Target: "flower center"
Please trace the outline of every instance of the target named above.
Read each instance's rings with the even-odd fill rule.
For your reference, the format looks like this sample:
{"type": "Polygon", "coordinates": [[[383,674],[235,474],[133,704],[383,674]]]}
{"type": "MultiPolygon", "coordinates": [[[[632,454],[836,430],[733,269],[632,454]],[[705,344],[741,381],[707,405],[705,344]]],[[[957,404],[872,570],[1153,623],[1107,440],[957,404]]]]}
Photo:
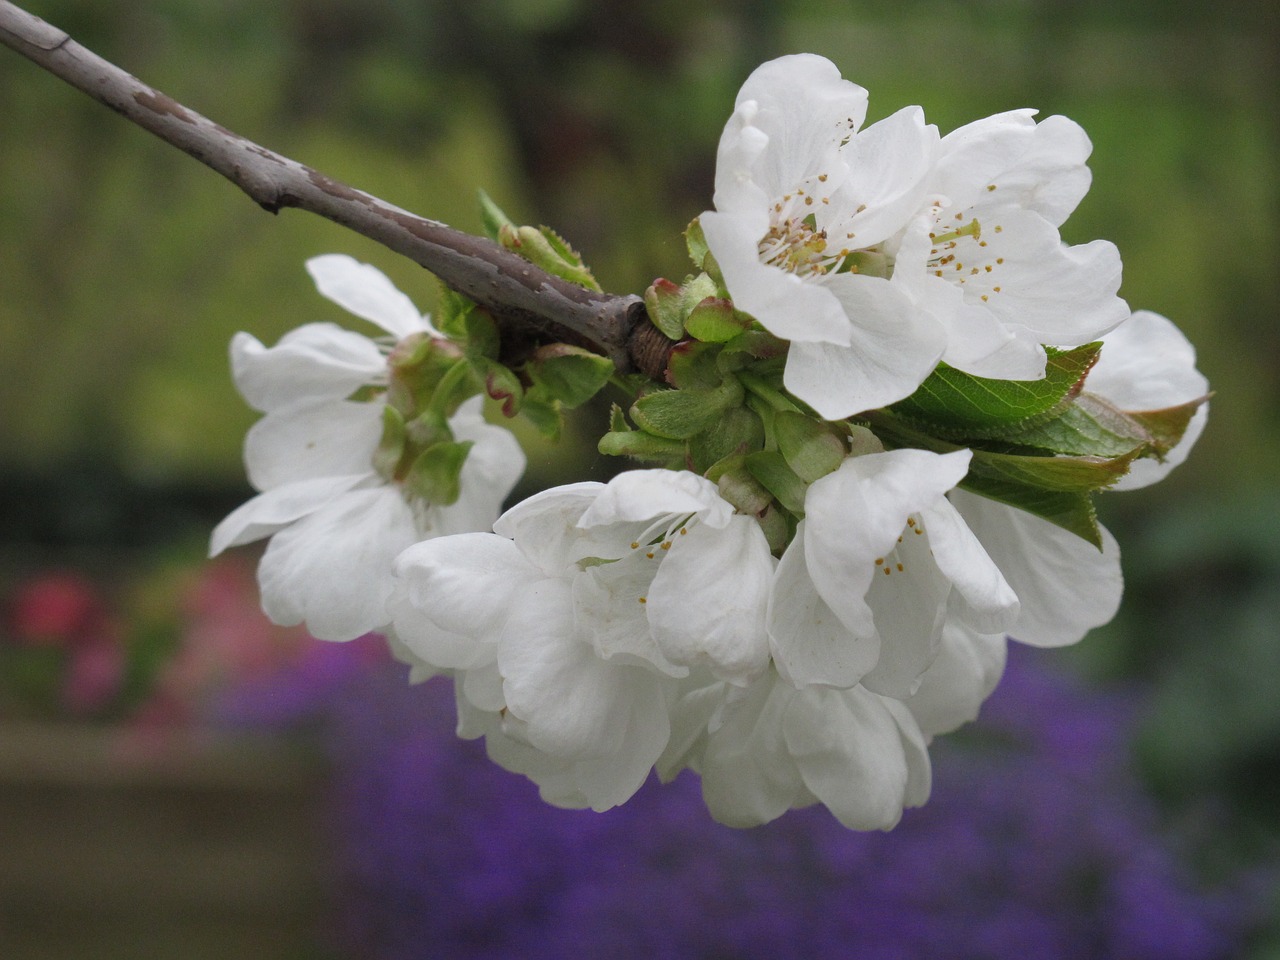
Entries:
{"type": "MultiPolygon", "coordinates": [[[[820,226],[818,212],[828,207],[832,199],[822,190],[828,175],[821,174],[777,200],[770,209],[770,227],[757,245],[761,262],[801,277],[820,277],[827,274],[847,272],[886,276],[891,271],[888,259],[877,249],[854,247],[852,243],[856,233],[828,223],[820,226]]],[[[854,213],[861,213],[866,207],[860,205],[854,213]]]]}

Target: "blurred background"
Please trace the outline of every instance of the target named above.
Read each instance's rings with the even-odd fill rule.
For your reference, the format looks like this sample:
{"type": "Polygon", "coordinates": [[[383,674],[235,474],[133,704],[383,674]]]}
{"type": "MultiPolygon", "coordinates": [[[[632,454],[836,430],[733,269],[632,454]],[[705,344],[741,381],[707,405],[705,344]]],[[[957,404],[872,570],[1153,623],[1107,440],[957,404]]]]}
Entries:
{"type": "MultiPolygon", "coordinates": [[[[687,777],[604,816],[544,809],[528,783],[491,768],[474,745],[453,742],[448,689],[409,686],[373,641],[335,647],[261,622],[248,549],[211,565],[202,559],[212,524],[249,495],[239,456],[252,415],[230,385],[225,347],[239,329],[270,343],[299,323],[349,319],[313,291],[302,261],[339,251],[376,264],[425,310],[436,297],[432,277],[370,242],[301,211],[267,215],[220,178],[8,51],[0,52],[0,844],[0,956],[476,957],[1245,958],[1280,958],[1280,697],[1280,355],[1277,176],[1280,22],[1269,0],[1206,4],[1182,0],[651,0],[279,0],[30,1],[25,7],[175,98],[249,138],[412,211],[479,233],[475,189],[483,187],[518,222],[549,223],[579,248],[607,290],[630,293],[688,270],[680,230],[710,203],[716,143],[740,82],[763,59],[798,50],[825,54],[871,93],[871,120],[917,102],[941,130],[1024,105],[1077,119],[1093,138],[1094,187],[1062,232],[1074,244],[1102,236],[1119,244],[1129,304],[1167,314],[1189,335],[1215,391],[1208,429],[1189,461],[1157,488],[1101,497],[1100,512],[1122,544],[1128,589],[1120,616],[1070,651],[1018,655],[979,725],[938,745],[934,800],[888,835],[849,835],[818,810],[739,834],[710,823],[687,777]]],[[[555,450],[532,446],[525,491],[601,469],[590,435],[600,420],[555,450]]]]}

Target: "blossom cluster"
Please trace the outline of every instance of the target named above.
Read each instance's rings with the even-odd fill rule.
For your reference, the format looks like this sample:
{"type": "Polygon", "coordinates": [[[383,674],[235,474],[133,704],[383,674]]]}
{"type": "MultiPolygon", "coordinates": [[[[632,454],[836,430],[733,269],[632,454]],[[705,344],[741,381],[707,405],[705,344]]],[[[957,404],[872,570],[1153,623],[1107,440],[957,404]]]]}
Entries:
{"type": "Polygon", "coordinates": [[[929,741],[972,719],[1004,669],[1006,636],[1040,647],[1073,643],[1115,613],[1122,591],[1117,544],[1093,516],[1092,493],[1156,482],[1184,456],[1204,424],[1206,387],[1189,344],[1166,318],[1130,310],[1119,296],[1120,258],[1107,241],[1067,247],[1057,230],[1087,191],[1089,141],[1072,121],[1022,110],[993,116],[941,137],[914,106],[862,130],[868,95],[820,57],[802,55],[765,63],[745,82],[720,142],[714,203],[687,235],[698,274],[680,285],[658,280],[645,297],[652,323],[676,343],[661,381],[643,382],[629,411],[616,410],[600,449],[660,464],[541,491],[497,516],[524,463],[510,434],[481,420],[479,394],[539,404],[544,423],[604,384],[598,368],[566,348],[507,370],[482,311],[453,302],[437,329],[374,269],[334,255],[308,263],[321,292],[391,335],[383,345],[329,324],[309,324],[268,349],[245,333],[232,342],[233,373],[247,400],[265,414],[245,442],[249,478],[261,492],[214,531],[213,550],[271,535],[259,574],[266,612],[333,641],[381,630],[421,678],[444,672],[455,679],[459,735],[483,739],[494,761],[533,780],[553,805],[604,810],[627,801],[654,769],[665,780],[695,770],[710,812],[727,825],[752,826],[819,802],[851,829],[887,828],[930,795],[929,741]]]}

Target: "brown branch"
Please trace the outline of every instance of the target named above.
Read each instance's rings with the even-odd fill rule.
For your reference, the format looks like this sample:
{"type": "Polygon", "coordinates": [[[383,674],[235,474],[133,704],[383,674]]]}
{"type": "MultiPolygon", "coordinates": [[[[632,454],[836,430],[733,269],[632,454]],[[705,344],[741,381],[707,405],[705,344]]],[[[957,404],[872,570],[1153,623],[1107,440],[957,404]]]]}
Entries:
{"type": "Polygon", "coordinates": [[[0,42],[227,178],[263,208],[273,213],[289,206],[315,213],[373,240],[425,267],[451,288],[479,303],[493,314],[504,334],[504,344],[559,340],[577,342],[610,358],[622,373],[636,368],[629,347],[633,329],[649,326],[641,298],[593,292],[548,273],[494,243],[400,209],[246,139],[201,116],[76,43],[69,35],[5,0],[0,0],[0,42]]]}

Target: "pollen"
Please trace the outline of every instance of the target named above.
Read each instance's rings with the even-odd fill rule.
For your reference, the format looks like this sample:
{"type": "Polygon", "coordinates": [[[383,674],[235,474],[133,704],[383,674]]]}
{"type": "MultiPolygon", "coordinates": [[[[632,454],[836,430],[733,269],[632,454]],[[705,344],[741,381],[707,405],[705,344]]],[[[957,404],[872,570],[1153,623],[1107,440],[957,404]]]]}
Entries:
{"type": "Polygon", "coordinates": [[[891,574],[891,569],[887,566],[883,568],[883,573],[887,576],[891,574]]]}
{"type": "Polygon", "coordinates": [[[647,552],[645,556],[649,559],[653,559],[656,555],[652,552],[647,552]]]}
{"type": "Polygon", "coordinates": [[[639,542],[637,542],[633,541],[630,545],[631,549],[638,549],[640,546],[639,542]]]}
{"type": "Polygon", "coordinates": [[[647,597],[643,596],[642,596],[638,598],[638,602],[641,604],[646,604],[647,602],[647,597]]]}
{"type": "Polygon", "coordinates": [[[903,572],[904,570],[904,565],[901,563],[897,563],[896,568],[899,572],[903,572]]]}
{"type": "Polygon", "coordinates": [[[806,196],[804,201],[806,205],[812,205],[814,201],[812,196],[806,196]]]}
{"type": "Polygon", "coordinates": [[[681,526],[680,531],[679,530],[680,535],[687,535],[687,528],[681,526]]]}
{"type": "Polygon", "coordinates": [[[826,182],[829,176],[825,173],[819,175],[817,179],[821,182],[826,182]]]}
{"type": "Polygon", "coordinates": [[[883,557],[875,558],[874,564],[878,566],[883,565],[885,561],[883,557]]]}
{"type": "Polygon", "coordinates": [[[661,549],[665,551],[670,549],[672,545],[672,541],[664,541],[660,546],[661,549]]]}
{"type": "Polygon", "coordinates": [[[989,184],[986,189],[990,192],[995,191],[998,187],[994,184],[989,184]]]}

